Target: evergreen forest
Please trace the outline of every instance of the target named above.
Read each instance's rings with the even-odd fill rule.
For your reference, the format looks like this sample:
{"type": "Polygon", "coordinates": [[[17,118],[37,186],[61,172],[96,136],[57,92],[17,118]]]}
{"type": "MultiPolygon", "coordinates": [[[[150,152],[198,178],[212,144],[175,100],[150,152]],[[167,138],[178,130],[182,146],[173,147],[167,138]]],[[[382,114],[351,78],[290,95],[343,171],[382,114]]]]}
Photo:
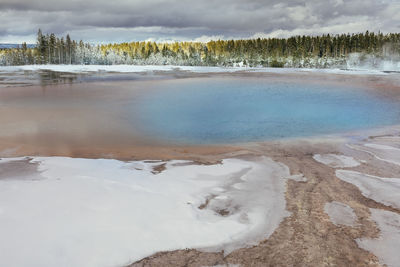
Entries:
{"type": "Polygon", "coordinates": [[[295,36],[288,38],[273,38],[238,40],[214,40],[206,43],[196,42],[178,42],[158,43],[149,41],[95,45],[81,41],[72,40],[70,36],[59,37],[54,34],[43,34],[40,29],[37,34],[37,42],[33,48],[24,43],[16,48],[6,48],[0,49],[0,65],[56,64],[102,64],[106,65],[119,64],[150,65],[178,65],[201,66],[238,66],[261,67],[306,67],[315,68],[344,67],[350,64],[361,64],[364,60],[374,64],[383,60],[400,62],[400,33],[390,33],[386,34],[370,32],[350,34],[311,36],[295,36]]]}

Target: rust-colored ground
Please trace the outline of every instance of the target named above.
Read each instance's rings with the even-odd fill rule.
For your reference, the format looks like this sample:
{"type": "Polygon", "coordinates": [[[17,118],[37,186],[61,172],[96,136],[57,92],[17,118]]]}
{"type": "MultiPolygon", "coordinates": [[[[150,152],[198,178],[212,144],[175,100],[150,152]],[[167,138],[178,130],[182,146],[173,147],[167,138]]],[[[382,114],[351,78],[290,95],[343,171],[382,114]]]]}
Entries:
{"type": "MultiPolygon", "coordinates": [[[[288,180],[286,193],[287,209],[292,214],[285,219],[270,237],[255,246],[236,250],[229,254],[204,252],[200,250],[183,250],[164,252],[160,252],[134,263],[129,266],[205,266],[237,264],[241,266],[381,266],[376,256],[369,252],[358,247],[355,238],[378,238],[379,230],[374,222],[370,220],[369,208],[376,208],[392,211],[400,214],[400,210],[378,203],[363,196],[358,188],[337,178],[335,174],[335,169],[315,161],[312,157],[314,153],[336,153],[354,156],[366,161],[362,165],[353,169],[366,173],[377,174],[369,163],[376,164],[367,154],[360,155],[347,149],[343,146],[347,141],[339,139],[327,139],[325,140],[301,140],[282,143],[267,143],[248,146],[240,152],[249,155],[265,155],[285,164],[290,168],[292,174],[303,174],[307,178],[306,182],[288,180]],[[336,201],[344,203],[353,208],[358,218],[354,227],[333,224],[324,210],[324,204],[332,201],[336,201]]],[[[381,176],[389,177],[400,175],[400,169],[392,166],[377,172],[381,176]]]]}

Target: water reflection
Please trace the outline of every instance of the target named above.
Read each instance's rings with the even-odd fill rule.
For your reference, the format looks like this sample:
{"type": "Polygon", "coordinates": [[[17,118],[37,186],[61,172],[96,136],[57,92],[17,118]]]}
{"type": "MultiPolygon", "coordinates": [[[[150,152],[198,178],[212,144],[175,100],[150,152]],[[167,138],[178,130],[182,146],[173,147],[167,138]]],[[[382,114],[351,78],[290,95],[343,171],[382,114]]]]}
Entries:
{"type": "Polygon", "coordinates": [[[50,70],[32,71],[23,70],[19,71],[14,71],[10,72],[4,71],[0,71],[0,87],[8,87],[23,86],[36,85],[45,86],[59,84],[70,84],[78,82],[84,80],[85,74],[79,74],[59,72],[49,71],[50,70]]]}
{"type": "Polygon", "coordinates": [[[46,70],[41,70],[43,71],[35,72],[36,78],[39,82],[41,86],[44,86],[52,84],[52,85],[57,84],[71,84],[81,79],[82,74],[67,73],[50,71],[46,70]]]}
{"type": "MultiPolygon", "coordinates": [[[[170,79],[187,78],[193,76],[193,74],[182,72],[171,73],[161,72],[148,72],[130,73],[108,72],[83,72],[77,73],[65,72],[61,72],[49,70],[16,70],[8,71],[0,70],[0,87],[14,87],[36,85],[44,87],[51,85],[55,85],[70,84],[86,82],[108,82],[127,81],[150,80],[170,79]]],[[[202,74],[195,74],[198,76],[202,74]]]]}

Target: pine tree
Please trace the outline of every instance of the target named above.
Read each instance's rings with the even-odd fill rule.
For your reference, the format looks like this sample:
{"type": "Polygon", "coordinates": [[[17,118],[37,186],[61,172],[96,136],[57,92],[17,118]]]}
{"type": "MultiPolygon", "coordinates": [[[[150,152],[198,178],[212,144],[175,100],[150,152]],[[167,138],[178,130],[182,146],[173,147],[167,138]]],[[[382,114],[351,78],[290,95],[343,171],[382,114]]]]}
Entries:
{"type": "Polygon", "coordinates": [[[72,64],[72,44],[71,39],[69,35],[70,34],[67,34],[66,39],[66,54],[68,62],[66,63],[71,64],[72,64]]]}

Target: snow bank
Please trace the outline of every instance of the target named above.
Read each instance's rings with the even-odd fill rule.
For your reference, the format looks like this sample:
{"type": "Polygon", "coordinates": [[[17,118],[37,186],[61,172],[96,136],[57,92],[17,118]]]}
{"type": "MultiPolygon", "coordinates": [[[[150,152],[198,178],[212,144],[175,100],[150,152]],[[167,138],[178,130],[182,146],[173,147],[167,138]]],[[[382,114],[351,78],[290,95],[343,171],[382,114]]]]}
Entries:
{"type": "Polygon", "coordinates": [[[0,72],[32,71],[45,70],[49,70],[59,72],[77,73],[98,72],[110,72],[133,73],[151,72],[160,71],[168,71],[168,72],[177,70],[198,73],[210,73],[229,72],[248,71],[255,72],[278,73],[314,72],[337,74],[371,75],[369,74],[382,75],[387,75],[387,73],[378,70],[354,69],[322,69],[300,68],[282,68],[248,67],[222,67],[200,66],[185,66],[163,65],[25,65],[23,66],[0,66],[0,72]]]}
{"type": "Polygon", "coordinates": [[[385,264],[390,267],[394,267],[399,266],[400,258],[399,247],[400,249],[400,215],[393,212],[383,210],[375,209],[370,209],[371,213],[371,218],[376,222],[378,227],[380,230],[380,234],[379,238],[374,239],[370,239],[364,238],[356,240],[360,247],[369,251],[376,255],[379,259],[380,263],[385,264]]]}
{"type": "MultiPolygon", "coordinates": [[[[193,247],[198,248],[231,249],[252,244],[257,240],[267,238],[274,230],[288,213],[285,209],[285,177],[289,176],[288,168],[267,158],[262,158],[258,161],[247,161],[236,159],[225,159],[221,164],[205,166],[192,164],[188,162],[172,161],[166,163],[166,170],[155,175],[152,168],[164,162],[125,162],[114,160],[96,159],[83,159],[56,157],[37,157],[25,162],[37,164],[37,171],[26,175],[25,179],[11,179],[19,173],[9,173],[9,179],[0,179],[0,266],[121,266],[150,255],[155,252],[193,247]],[[29,179],[40,175],[41,179],[29,179]]],[[[13,164],[13,160],[0,160],[0,168],[6,168],[13,164]]]]}
{"type": "Polygon", "coordinates": [[[386,145],[376,144],[370,143],[366,143],[368,144],[364,144],[364,146],[377,149],[382,150],[390,150],[395,151],[399,153],[400,153],[400,149],[398,148],[386,145]]]}
{"type": "Polygon", "coordinates": [[[346,145],[349,147],[356,150],[360,151],[365,152],[373,156],[377,159],[382,161],[396,165],[400,165],[400,149],[398,148],[386,145],[375,144],[371,143],[367,143],[362,146],[350,145],[346,145]]]}
{"type": "Polygon", "coordinates": [[[338,168],[355,167],[360,165],[360,163],[352,157],[344,156],[345,155],[330,154],[320,155],[322,154],[317,154],[312,157],[318,162],[327,165],[334,168],[338,168]]]}
{"type": "Polygon", "coordinates": [[[333,223],[337,225],[341,225],[340,224],[348,226],[354,226],[357,219],[357,217],[352,208],[345,204],[335,201],[333,201],[325,204],[324,209],[325,213],[327,213],[333,223]]]}
{"type": "Polygon", "coordinates": [[[336,176],[342,180],[349,183],[353,184],[359,188],[362,194],[366,197],[389,206],[400,208],[400,178],[385,178],[369,175],[354,171],[344,170],[336,170],[336,176]]]}
{"type": "Polygon", "coordinates": [[[59,72],[79,73],[92,72],[110,72],[133,73],[147,72],[162,71],[172,71],[176,70],[194,72],[200,73],[217,72],[233,72],[247,70],[251,68],[243,67],[212,67],[190,66],[157,65],[26,65],[22,66],[4,66],[0,67],[0,71],[8,72],[19,71],[26,71],[49,70],[59,72]]]}

